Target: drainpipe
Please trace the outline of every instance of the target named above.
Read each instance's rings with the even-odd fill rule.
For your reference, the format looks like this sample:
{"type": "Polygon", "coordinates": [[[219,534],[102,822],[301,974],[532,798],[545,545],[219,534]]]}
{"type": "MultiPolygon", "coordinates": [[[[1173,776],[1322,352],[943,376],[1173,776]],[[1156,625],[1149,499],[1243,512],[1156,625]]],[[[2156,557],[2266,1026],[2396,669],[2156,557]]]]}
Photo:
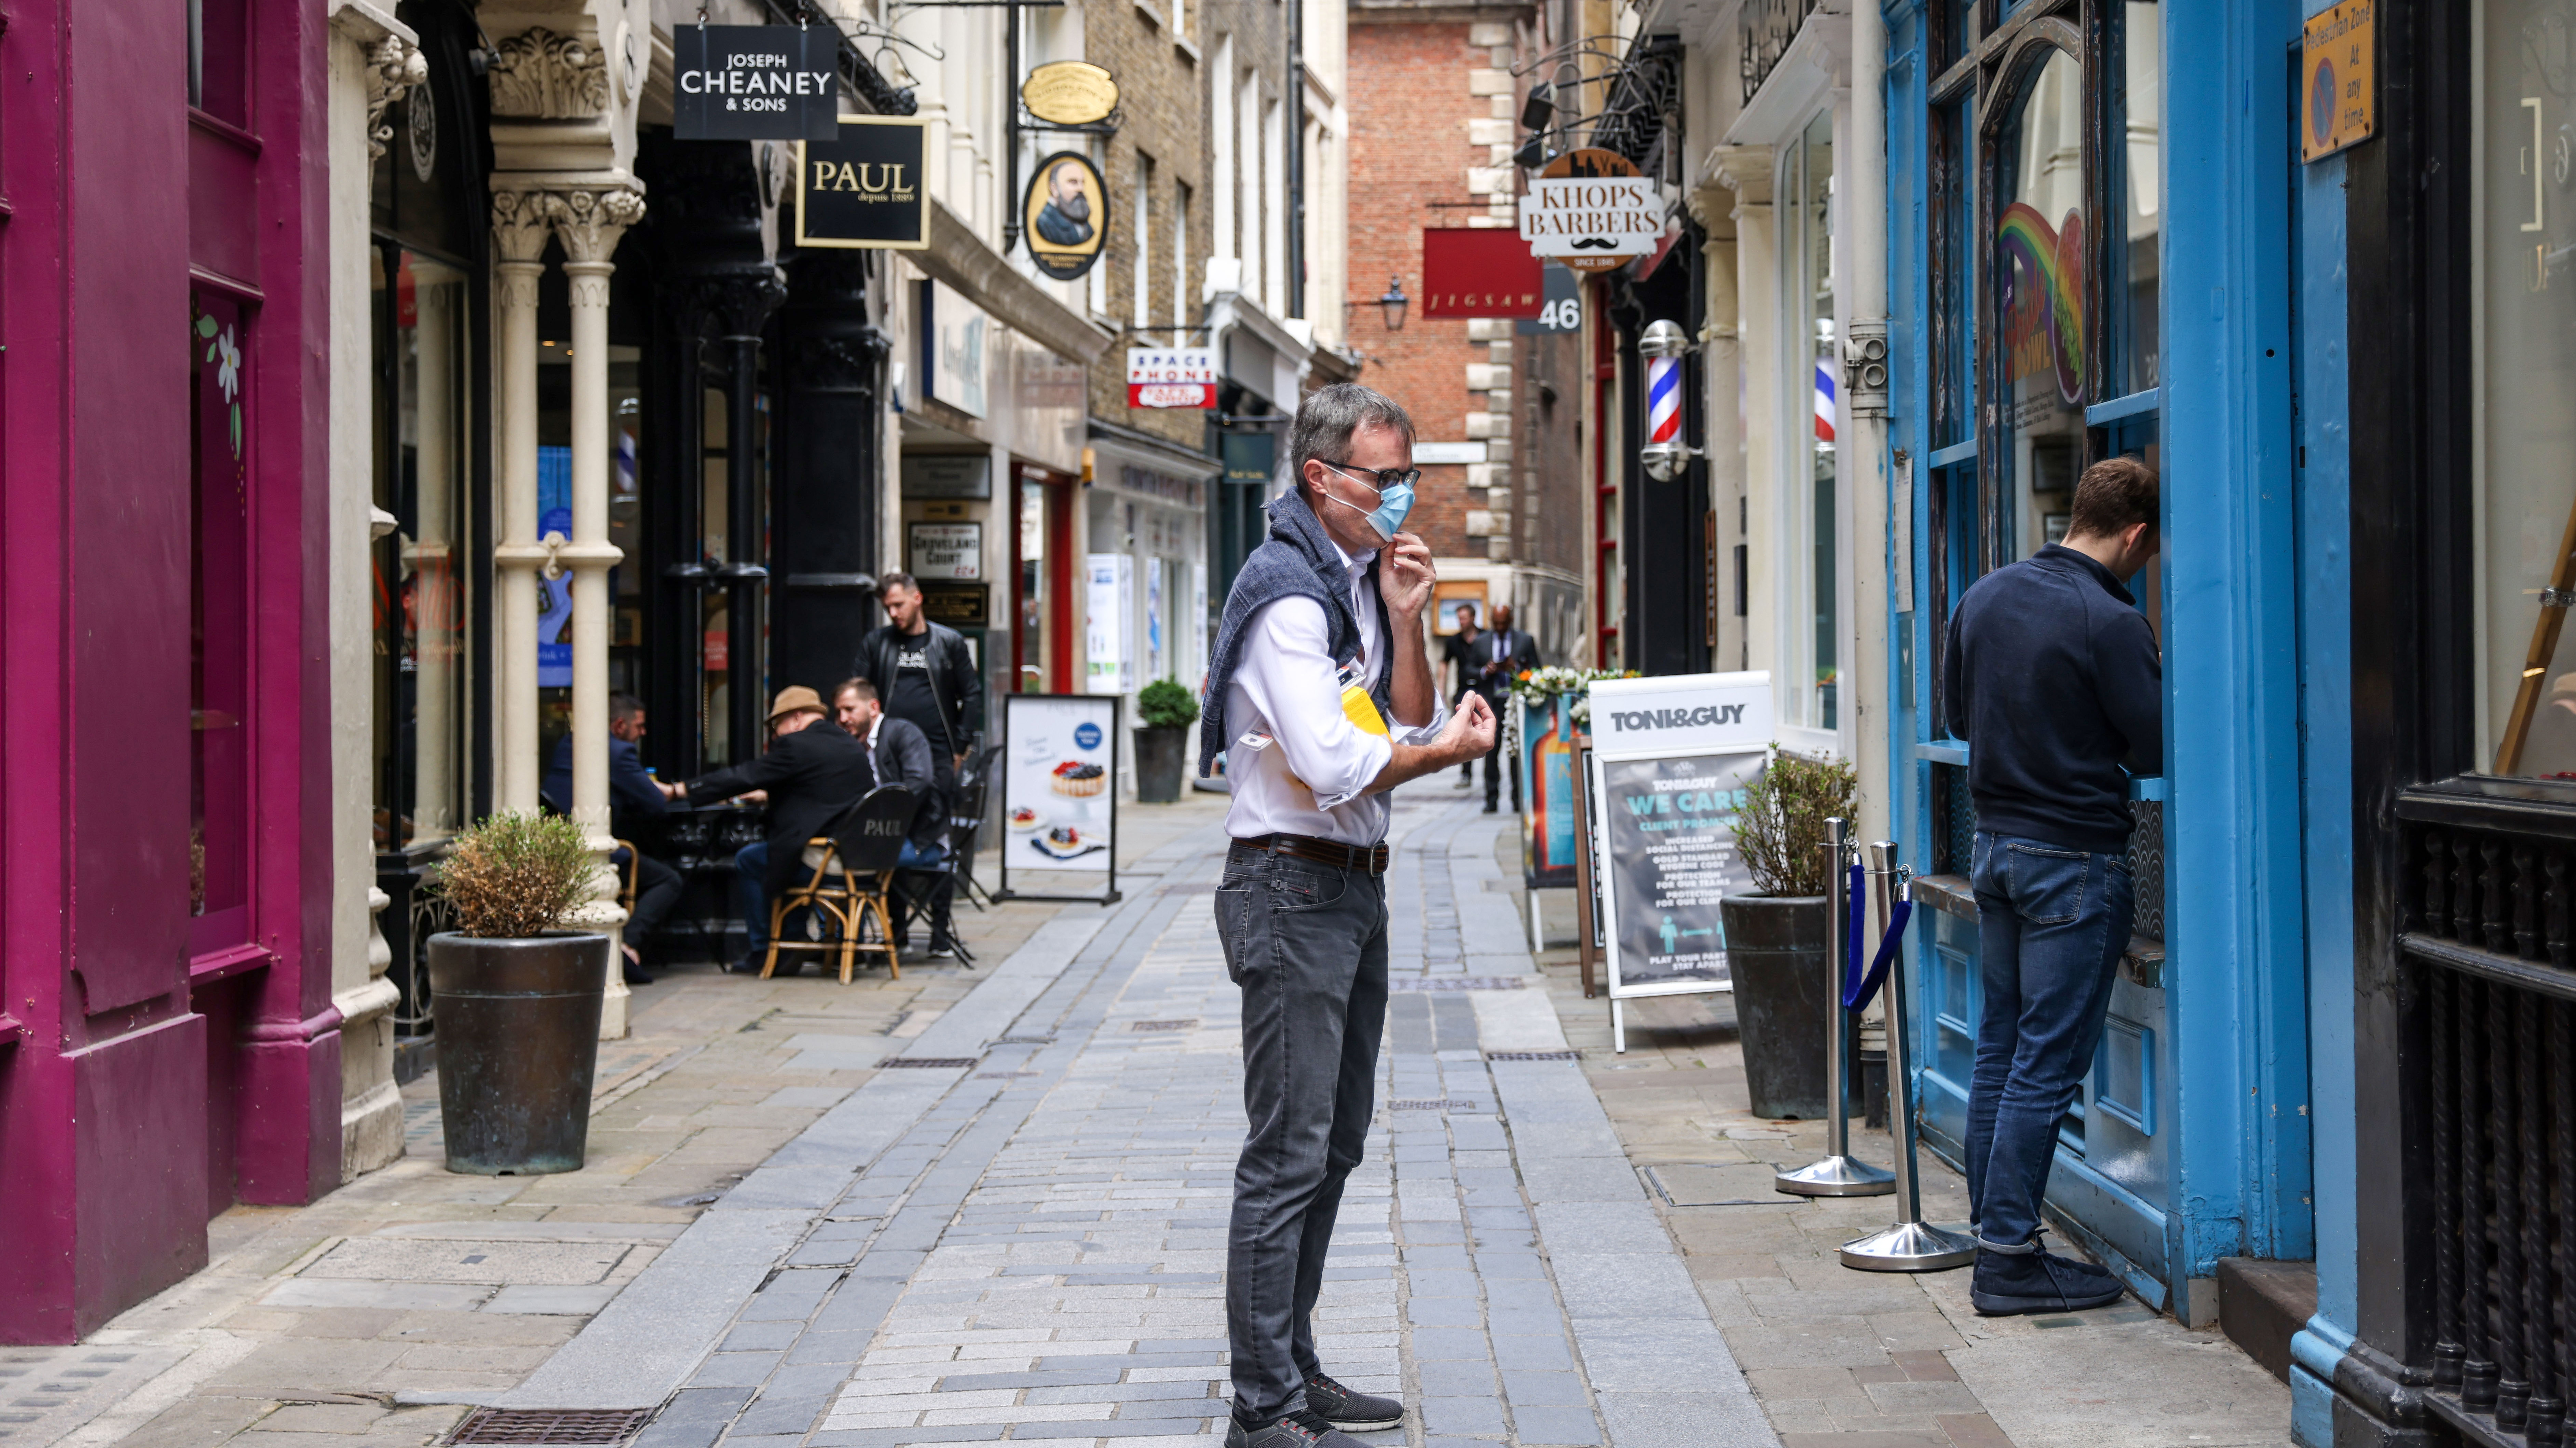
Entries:
{"type": "Polygon", "coordinates": [[[1884,94],[1886,35],[1880,0],[1855,0],[1852,9],[1851,111],[1845,249],[1851,265],[1843,386],[1849,414],[1848,445],[1839,458],[1850,494],[1852,606],[1845,641],[1852,676],[1840,691],[1848,706],[1860,792],[1861,840],[1897,839],[1891,807],[1894,780],[1890,768],[1895,683],[1889,672],[1887,540],[1890,536],[1888,487],[1889,393],[1886,368],[1887,296],[1886,136],[1884,94]]]}
{"type": "Polygon", "coordinates": [[[1287,219],[1286,238],[1284,317],[1301,320],[1306,314],[1304,293],[1306,256],[1304,231],[1305,209],[1303,138],[1305,72],[1302,56],[1302,0],[1286,0],[1287,102],[1284,154],[1287,219]]]}

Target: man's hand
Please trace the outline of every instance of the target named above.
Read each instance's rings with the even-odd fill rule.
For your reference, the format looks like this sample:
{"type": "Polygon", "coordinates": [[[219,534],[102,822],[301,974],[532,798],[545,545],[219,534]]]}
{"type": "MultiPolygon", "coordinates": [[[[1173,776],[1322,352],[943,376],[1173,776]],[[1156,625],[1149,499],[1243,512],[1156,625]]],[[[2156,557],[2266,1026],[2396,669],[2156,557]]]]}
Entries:
{"type": "Polygon", "coordinates": [[[1461,763],[1482,757],[1493,748],[1500,723],[1483,694],[1469,692],[1462,699],[1435,745],[1449,754],[1445,763],[1461,763]]]}
{"type": "Polygon", "coordinates": [[[1416,621],[1433,596],[1436,575],[1430,551],[1418,534],[1400,532],[1382,554],[1379,582],[1382,599],[1397,621],[1409,624],[1416,621]]]}

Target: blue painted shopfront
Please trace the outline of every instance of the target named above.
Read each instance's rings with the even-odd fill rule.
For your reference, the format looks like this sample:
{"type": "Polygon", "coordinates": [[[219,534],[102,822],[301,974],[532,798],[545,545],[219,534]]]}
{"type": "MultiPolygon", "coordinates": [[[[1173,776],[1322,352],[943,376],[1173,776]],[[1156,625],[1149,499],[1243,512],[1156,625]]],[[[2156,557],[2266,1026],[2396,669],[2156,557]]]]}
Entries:
{"type": "Polygon", "coordinates": [[[2348,823],[2349,784],[2334,781],[2349,648],[2341,588],[2341,385],[2314,381],[2341,368],[2341,272],[2316,260],[2338,244],[2340,217],[2321,217],[2323,173],[2300,174],[2291,127],[2292,60],[2302,17],[2298,3],[1933,0],[1887,6],[1891,343],[1898,363],[1891,442],[1891,622],[1897,678],[1889,791],[1907,856],[1919,869],[1913,1017],[1927,1142],[1956,1159],[1981,1000],[1974,907],[1965,878],[1974,813],[1965,789],[1966,748],[1936,727],[1941,634],[1951,605],[1975,578],[2060,536],[2074,478],[2090,460],[2133,451],[2156,461],[2163,479],[2164,557],[2134,584],[2166,650],[2168,746],[2162,776],[2136,781],[2139,937],[2122,968],[2100,1057],[2064,1126],[2050,1197],[2059,1217],[2124,1270],[2147,1300],[2195,1323],[2213,1316],[2221,1257],[2310,1258],[2339,1228],[2315,1208],[2313,1162],[2348,1163],[2336,1138],[2313,1139],[2312,1063],[2350,1044],[2310,1031],[2311,995],[2332,996],[2333,971],[2311,964],[2311,945],[2349,935],[2350,883],[2306,866],[2348,823]]]}

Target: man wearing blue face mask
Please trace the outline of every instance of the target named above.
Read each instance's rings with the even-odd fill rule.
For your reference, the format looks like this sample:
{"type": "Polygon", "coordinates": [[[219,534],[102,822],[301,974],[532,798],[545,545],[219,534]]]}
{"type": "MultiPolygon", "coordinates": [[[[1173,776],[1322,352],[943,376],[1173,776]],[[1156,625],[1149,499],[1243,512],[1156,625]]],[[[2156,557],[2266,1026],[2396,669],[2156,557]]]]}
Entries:
{"type": "Polygon", "coordinates": [[[1444,710],[1421,623],[1436,582],[1427,545],[1401,528],[1413,500],[1412,426],[1400,406],[1365,386],[1327,386],[1304,401],[1289,433],[1296,488],[1269,506],[1269,539],[1249,557],[1227,601],[1207,680],[1200,773],[1223,755],[1233,797],[1226,823],[1232,842],[1214,906],[1229,974],[1241,989],[1248,1136],[1236,1170],[1226,1286],[1234,1400],[1227,1448],[1361,1448],[1349,1433],[1398,1426],[1402,1403],[1345,1386],[1323,1372],[1311,1326],[1344,1181],[1362,1157],[1388,992],[1387,791],[1486,753],[1496,736],[1494,713],[1482,695],[1466,694],[1454,715],[1444,710]]]}

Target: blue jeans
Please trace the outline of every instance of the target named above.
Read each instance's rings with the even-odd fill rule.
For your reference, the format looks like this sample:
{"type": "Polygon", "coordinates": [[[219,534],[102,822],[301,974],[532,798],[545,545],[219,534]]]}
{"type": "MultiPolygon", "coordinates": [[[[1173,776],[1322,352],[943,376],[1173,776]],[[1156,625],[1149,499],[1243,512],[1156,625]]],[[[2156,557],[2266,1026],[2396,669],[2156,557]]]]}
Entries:
{"type": "Polygon", "coordinates": [[[736,878],[734,892],[737,911],[745,924],[749,955],[757,956],[767,951],[768,926],[765,878],[769,857],[769,846],[765,840],[743,847],[735,856],[736,878]]]}
{"type": "Polygon", "coordinates": [[[1971,1211],[1981,1242],[2014,1248],[2030,1241],[2040,1225],[2040,1204],[2054,1158],[2059,1124],[2094,1059],[2101,1037],[2116,967],[2130,939],[2134,891],[2125,855],[2092,852],[1981,831],[1974,836],[1972,886],[1979,908],[1983,1008],[1977,1036],[1965,1148],[1971,1211]]]}

